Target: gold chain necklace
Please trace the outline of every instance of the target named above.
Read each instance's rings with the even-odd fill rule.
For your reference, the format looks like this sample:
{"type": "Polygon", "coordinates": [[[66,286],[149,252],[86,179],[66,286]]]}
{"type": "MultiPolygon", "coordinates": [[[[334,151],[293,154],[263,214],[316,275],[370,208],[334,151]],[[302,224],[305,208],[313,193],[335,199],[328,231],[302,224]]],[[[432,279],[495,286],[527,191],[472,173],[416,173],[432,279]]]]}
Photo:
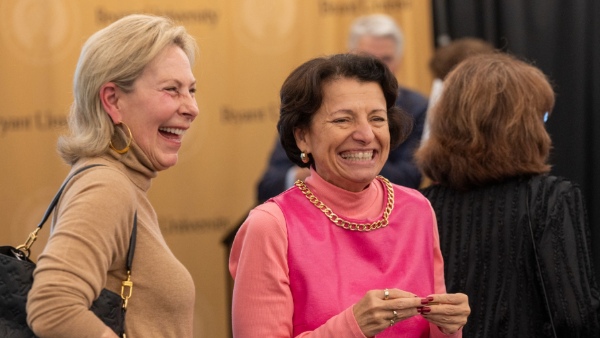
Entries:
{"type": "Polygon", "coordinates": [[[387,196],[388,194],[387,204],[384,211],[382,219],[372,223],[362,224],[347,221],[341,218],[315,196],[308,188],[303,181],[298,180],[294,184],[299,188],[309,201],[325,214],[334,224],[347,230],[367,232],[373,230],[385,227],[389,224],[388,219],[394,206],[394,193],[392,185],[389,180],[380,175],[376,177],[383,182],[387,189],[387,196]]]}

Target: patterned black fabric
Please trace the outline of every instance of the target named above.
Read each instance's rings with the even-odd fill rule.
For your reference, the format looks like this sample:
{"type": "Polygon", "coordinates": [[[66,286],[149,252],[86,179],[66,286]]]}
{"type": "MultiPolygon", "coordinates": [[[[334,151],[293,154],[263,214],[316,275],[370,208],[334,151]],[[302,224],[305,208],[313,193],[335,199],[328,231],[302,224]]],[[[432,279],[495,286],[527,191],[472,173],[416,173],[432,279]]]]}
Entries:
{"type": "Polygon", "coordinates": [[[120,295],[107,289],[103,289],[100,295],[93,303],[90,310],[118,335],[119,337],[123,337],[125,330],[125,317],[126,311],[122,308],[123,301],[120,295]]]}
{"type": "Polygon", "coordinates": [[[26,312],[25,307],[28,293],[31,287],[33,280],[32,273],[35,268],[35,264],[26,257],[19,251],[12,247],[3,245],[0,249],[0,305],[0,337],[13,338],[27,338],[36,337],[26,324],[26,312]]]}
{"type": "Polygon", "coordinates": [[[463,192],[438,185],[434,185],[421,191],[431,202],[437,216],[446,283],[448,293],[461,292],[468,294],[471,313],[463,332],[465,337],[552,337],[550,321],[535,258],[529,224],[531,220],[540,265],[554,323],[558,337],[600,337],[600,297],[593,272],[590,254],[590,243],[585,208],[579,188],[566,180],[551,176],[538,176],[531,178],[517,178],[486,187],[463,192]],[[527,212],[527,197],[531,216],[527,212]]]}

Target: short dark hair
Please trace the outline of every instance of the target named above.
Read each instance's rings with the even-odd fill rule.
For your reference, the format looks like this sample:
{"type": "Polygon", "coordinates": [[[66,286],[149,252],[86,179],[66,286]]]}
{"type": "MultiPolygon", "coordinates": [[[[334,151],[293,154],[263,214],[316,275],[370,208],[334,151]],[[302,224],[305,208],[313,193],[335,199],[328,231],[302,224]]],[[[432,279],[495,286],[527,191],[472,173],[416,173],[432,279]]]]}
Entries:
{"type": "Polygon", "coordinates": [[[470,57],[458,65],[448,76],[444,82],[444,91],[431,112],[430,138],[415,153],[416,162],[423,172],[435,182],[461,190],[465,190],[501,181],[513,177],[547,173],[551,166],[547,163],[552,142],[544,126],[544,115],[553,109],[555,96],[551,85],[544,74],[537,68],[503,52],[470,57]]]}
{"type": "Polygon", "coordinates": [[[386,103],[388,122],[390,134],[390,146],[392,150],[406,139],[412,128],[412,118],[398,107],[394,105],[398,94],[398,84],[394,75],[382,62],[371,56],[348,54],[336,54],[329,56],[315,58],[304,63],[293,71],[284,82],[280,91],[280,117],[277,125],[281,143],[288,157],[292,162],[301,167],[308,167],[314,162],[311,155],[309,163],[303,163],[300,158],[301,151],[297,146],[294,134],[295,128],[308,128],[315,114],[322,104],[323,98],[323,86],[325,82],[336,79],[345,78],[355,79],[361,82],[376,82],[382,90],[386,103]]]}

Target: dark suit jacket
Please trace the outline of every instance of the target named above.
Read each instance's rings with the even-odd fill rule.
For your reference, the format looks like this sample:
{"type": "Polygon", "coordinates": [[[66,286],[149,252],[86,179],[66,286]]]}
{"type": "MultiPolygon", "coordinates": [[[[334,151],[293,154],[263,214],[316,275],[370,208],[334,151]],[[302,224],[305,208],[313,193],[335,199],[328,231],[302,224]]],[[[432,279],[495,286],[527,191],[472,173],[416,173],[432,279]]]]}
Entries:
{"type": "MultiPolygon", "coordinates": [[[[387,178],[392,182],[401,185],[413,188],[418,188],[421,181],[421,175],[412,158],[413,153],[418,146],[423,132],[428,101],[425,97],[414,91],[400,87],[398,97],[396,104],[414,118],[414,124],[413,129],[407,140],[398,147],[390,152],[388,159],[380,174],[387,178]]],[[[277,137],[269,162],[268,167],[264,173],[258,185],[258,202],[261,203],[272,197],[277,195],[286,189],[285,182],[287,171],[294,165],[288,158],[277,137]]]]}

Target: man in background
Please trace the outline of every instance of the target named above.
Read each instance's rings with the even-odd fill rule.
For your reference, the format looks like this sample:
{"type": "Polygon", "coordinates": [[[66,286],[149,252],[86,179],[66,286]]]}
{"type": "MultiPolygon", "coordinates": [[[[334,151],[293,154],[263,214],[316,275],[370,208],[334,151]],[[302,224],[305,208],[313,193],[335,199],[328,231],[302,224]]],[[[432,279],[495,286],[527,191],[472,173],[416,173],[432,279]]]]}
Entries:
{"type": "MultiPolygon", "coordinates": [[[[348,41],[348,51],[352,53],[372,55],[380,60],[395,74],[398,69],[403,54],[404,44],[404,38],[401,30],[391,17],[381,14],[374,14],[357,18],[351,26],[348,41]]],[[[421,174],[413,161],[413,154],[419,144],[423,131],[428,102],[427,98],[416,92],[400,86],[396,104],[413,117],[414,123],[413,129],[407,140],[397,148],[390,151],[389,157],[380,174],[387,178],[394,183],[412,188],[418,188],[421,182],[421,174]]],[[[277,137],[267,168],[258,185],[258,202],[261,203],[277,195],[293,185],[296,180],[306,178],[310,173],[309,169],[296,166],[289,160],[277,137]]]]}

